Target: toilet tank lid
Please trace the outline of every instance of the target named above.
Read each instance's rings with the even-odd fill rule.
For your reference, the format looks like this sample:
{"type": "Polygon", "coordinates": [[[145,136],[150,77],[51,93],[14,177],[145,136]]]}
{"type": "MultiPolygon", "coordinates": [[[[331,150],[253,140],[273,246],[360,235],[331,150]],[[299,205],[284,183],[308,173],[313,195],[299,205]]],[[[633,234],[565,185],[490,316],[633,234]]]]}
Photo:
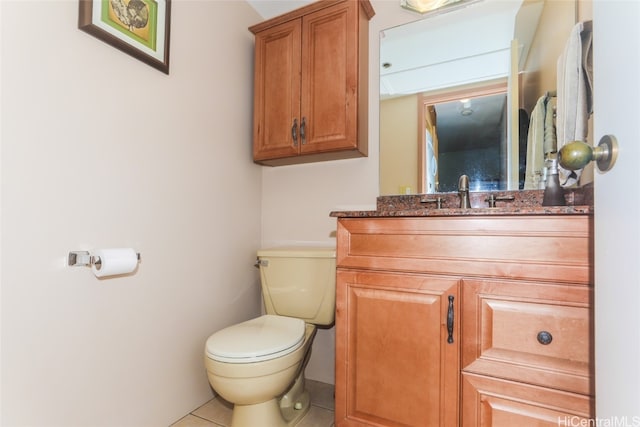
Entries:
{"type": "Polygon", "coordinates": [[[304,343],[305,333],[305,323],[302,319],[273,315],[265,315],[228,327],[215,333],[209,337],[206,343],[206,350],[208,357],[218,361],[230,363],[250,363],[268,360],[285,355],[297,349],[304,343]]]}
{"type": "Polygon", "coordinates": [[[278,247],[261,249],[257,251],[258,257],[276,257],[299,258],[336,258],[336,248],[332,246],[286,246],[284,247],[278,247]]]}

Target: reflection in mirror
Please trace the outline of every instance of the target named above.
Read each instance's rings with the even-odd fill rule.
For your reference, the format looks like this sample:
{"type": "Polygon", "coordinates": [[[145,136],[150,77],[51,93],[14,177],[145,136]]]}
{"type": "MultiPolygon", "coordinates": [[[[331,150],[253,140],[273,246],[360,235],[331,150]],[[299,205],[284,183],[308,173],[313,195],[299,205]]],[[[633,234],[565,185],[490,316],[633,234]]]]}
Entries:
{"type": "Polygon", "coordinates": [[[471,185],[470,191],[506,190],[508,181],[507,154],[507,95],[505,90],[498,87],[495,93],[488,93],[475,96],[471,93],[449,97],[435,97],[423,96],[421,101],[425,128],[421,135],[425,139],[419,146],[425,151],[419,154],[420,159],[425,159],[420,165],[419,177],[426,185],[420,192],[428,193],[457,191],[458,178],[463,174],[469,176],[471,185]]]}
{"type": "Polygon", "coordinates": [[[471,176],[471,189],[478,191],[513,189],[522,188],[522,159],[526,153],[528,115],[541,95],[555,88],[556,62],[565,40],[579,16],[578,5],[590,0],[561,1],[543,0],[509,1],[485,0],[446,14],[433,16],[382,31],[380,45],[380,191],[381,195],[454,191],[460,174],[471,176]],[[484,101],[492,100],[501,113],[490,120],[480,115],[485,110],[484,101]],[[490,144],[480,136],[491,131],[494,142],[490,144]],[[491,124],[486,130],[477,127],[478,123],[491,124]],[[457,142],[446,142],[452,132],[457,142]],[[472,150],[468,155],[462,154],[465,146],[472,150]],[[465,109],[464,99],[469,99],[470,106],[465,109]]]}

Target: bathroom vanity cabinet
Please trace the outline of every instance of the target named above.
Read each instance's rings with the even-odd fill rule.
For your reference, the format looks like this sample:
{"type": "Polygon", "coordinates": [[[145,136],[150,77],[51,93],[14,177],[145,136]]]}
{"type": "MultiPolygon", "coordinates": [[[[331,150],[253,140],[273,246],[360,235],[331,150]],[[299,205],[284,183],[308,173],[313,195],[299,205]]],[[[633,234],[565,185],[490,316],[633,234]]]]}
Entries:
{"type": "Polygon", "coordinates": [[[339,217],[337,231],[336,394],[336,426],[470,426],[555,425],[591,418],[594,411],[592,317],[592,214],[571,215],[485,215],[413,217],[339,217]]]}
{"type": "Polygon", "coordinates": [[[253,154],[255,162],[272,166],[362,156],[367,156],[368,22],[375,12],[368,0],[323,0],[249,28],[255,35],[253,154]]]}

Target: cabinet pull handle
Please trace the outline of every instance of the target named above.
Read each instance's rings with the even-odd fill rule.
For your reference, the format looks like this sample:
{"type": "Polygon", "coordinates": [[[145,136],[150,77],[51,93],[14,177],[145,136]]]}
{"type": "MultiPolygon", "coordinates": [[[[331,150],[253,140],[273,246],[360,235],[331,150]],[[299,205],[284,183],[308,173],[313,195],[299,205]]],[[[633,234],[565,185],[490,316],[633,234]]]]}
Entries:
{"type": "Polygon", "coordinates": [[[306,118],[304,117],[302,117],[301,125],[300,126],[300,130],[301,144],[304,145],[306,144],[306,118]]]}
{"type": "Polygon", "coordinates": [[[297,146],[298,142],[298,127],[297,118],[294,118],[293,124],[291,128],[291,134],[293,141],[293,145],[296,146],[297,146]]]}
{"type": "Polygon", "coordinates": [[[447,321],[447,327],[448,335],[447,342],[450,344],[454,342],[453,336],[454,324],[454,296],[450,295],[448,297],[449,304],[448,302],[447,321]]]}
{"type": "Polygon", "coordinates": [[[537,339],[539,343],[543,345],[547,345],[551,343],[553,338],[551,333],[550,333],[546,331],[540,331],[537,335],[537,339]]]}

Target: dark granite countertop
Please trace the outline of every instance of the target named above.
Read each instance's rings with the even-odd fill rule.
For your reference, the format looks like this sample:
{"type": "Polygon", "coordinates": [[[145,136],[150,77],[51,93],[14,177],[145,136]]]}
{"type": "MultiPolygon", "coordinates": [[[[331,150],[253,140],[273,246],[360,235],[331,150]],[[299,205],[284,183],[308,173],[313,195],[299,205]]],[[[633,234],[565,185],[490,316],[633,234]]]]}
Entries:
{"type": "Polygon", "coordinates": [[[340,218],[409,217],[462,216],[500,215],[504,216],[527,215],[568,215],[593,214],[593,185],[588,185],[580,188],[565,190],[566,206],[542,206],[543,190],[508,191],[486,192],[470,192],[471,209],[459,209],[460,200],[457,193],[446,193],[414,195],[384,196],[377,197],[376,210],[352,211],[337,211],[331,212],[330,216],[340,218]],[[489,207],[488,199],[491,194],[497,197],[494,207],[489,207]],[[440,199],[441,208],[436,207],[438,198],[440,199]],[[504,198],[509,200],[500,200],[504,198]]]}
{"type": "Polygon", "coordinates": [[[510,208],[506,207],[459,209],[444,208],[440,209],[427,208],[410,210],[386,210],[364,211],[332,211],[329,216],[340,218],[395,217],[427,217],[450,216],[483,216],[494,215],[499,216],[532,215],[566,215],[589,214],[593,214],[593,208],[589,206],[573,206],[569,207],[510,208]]]}

